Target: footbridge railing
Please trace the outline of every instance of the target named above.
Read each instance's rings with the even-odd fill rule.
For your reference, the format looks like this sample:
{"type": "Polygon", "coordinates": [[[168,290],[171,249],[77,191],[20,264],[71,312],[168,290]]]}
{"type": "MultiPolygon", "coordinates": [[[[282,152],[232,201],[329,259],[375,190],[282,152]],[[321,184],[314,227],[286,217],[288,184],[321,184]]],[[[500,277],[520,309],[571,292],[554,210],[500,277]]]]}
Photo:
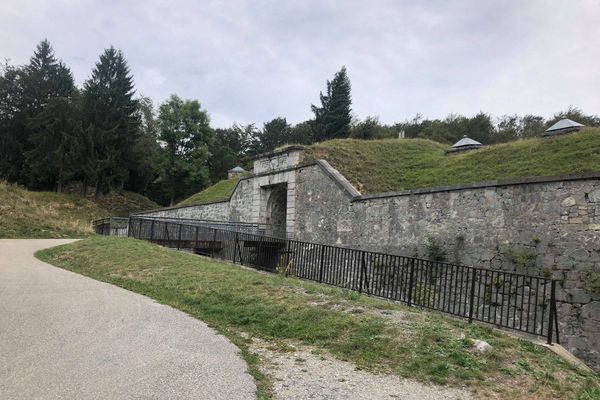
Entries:
{"type": "Polygon", "coordinates": [[[178,223],[188,225],[199,226],[237,232],[276,237],[284,239],[286,238],[286,231],[284,225],[280,225],[261,223],[253,223],[230,221],[183,218],[161,217],[155,217],[139,216],[133,215],[132,218],[137,219],[147,219],[157,221],[178,223]]]}
{"type": "Polygon", "coordinates": [[[92,225],[95,233],[104,235],[117,236],[128,236],[128,230],[129,218],[110,217],[96,220],[92,222],[92,225]]]}
{"type": "Polygon", "coordinates": [[[364,250],[299,241],[265,235],[260,231],[227,229],[227,223],[219,224],[214,221],[190,221],[132,216],[129,221],[129,236],[169,247],[188,250],[260,269],[323,283],[424,308],[435,310],[467,319],[469,323],[477,321],[530,334],[545,337],[548,343],[559,342],[556,296],[556,281],[548,278],[524,275],[511,272],[487,269],[364,250]]]}

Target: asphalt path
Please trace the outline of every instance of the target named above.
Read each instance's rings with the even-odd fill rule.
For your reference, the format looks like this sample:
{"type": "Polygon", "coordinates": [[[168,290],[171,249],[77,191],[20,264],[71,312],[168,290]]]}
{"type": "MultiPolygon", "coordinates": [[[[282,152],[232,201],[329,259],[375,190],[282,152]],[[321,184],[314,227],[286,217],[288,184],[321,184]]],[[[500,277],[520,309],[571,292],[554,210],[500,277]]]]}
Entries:
{"type": "Polygon", "coordinates": [[[35,258],[33,254],[38,250],[69,242],[70,240],[12,240],[0,240],[0,399],[254,399],[256,388],[237,347],[203,323],[179,311],[132,292],[54,267],[35,258]]]}

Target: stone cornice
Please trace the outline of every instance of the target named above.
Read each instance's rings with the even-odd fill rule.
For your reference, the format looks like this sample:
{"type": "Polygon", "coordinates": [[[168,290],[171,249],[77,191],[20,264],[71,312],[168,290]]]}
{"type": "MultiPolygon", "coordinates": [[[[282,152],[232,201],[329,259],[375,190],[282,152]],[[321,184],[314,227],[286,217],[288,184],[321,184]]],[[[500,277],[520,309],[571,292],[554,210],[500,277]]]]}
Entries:
{"type": "Polygon", "coordinates": [[[269,171],[245,177],[240,179],[226,199],[212,202],[178,206],[155,209],[132,214],[130,215],[141,215],[156,212],[224,203],[228,203],[242,181],[264,176],[273,175],[302,169],[313,166],[317,166],[334,181],[336,185],[342,189],[352,202],[364,201],[387,198],[400,197],[466,190],[534,184],[550,183],[555,182],[600,179],[600,172],[595,172],[565,175],[542,177],[534,177],[495,181],[488,181],[439,187],[416,189],[394,192],[389,192],[370,195],[362,195],[340,172],[335,169],[325,160],[314,160],[308,162],[302,163],[296,166],[274,171],[269,171]]]}

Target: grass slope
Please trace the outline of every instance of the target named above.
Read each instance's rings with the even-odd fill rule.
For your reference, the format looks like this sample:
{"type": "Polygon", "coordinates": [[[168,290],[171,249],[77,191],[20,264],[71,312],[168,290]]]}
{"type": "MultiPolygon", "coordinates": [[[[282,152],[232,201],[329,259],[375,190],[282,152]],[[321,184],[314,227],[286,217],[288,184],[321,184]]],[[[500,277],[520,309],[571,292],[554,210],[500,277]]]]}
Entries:
{"type": "Polygon", "coordinates": [[[274,348],[284,351],[292,344],[303,343],[330,352],[338,358],[353,362],[360,368],[389,373],[426,382],[469,387],[479,398],[588,399],[600,397],[599,375],[577,370],[543,347],[502,334],[487,327],[472,325],[434,313],[421,311],[330,287],[275,275],[260,273],[207,258],[163,248],[149,243],[127,238],[92,237],[82,241],[38,252],[38,258],[60,267],[138,292],[179,309],[206,322],[220,331],[240,347],[258,384],[260,398],[270,398],[269,378],[261,374],[257,367],[260,360],[248,352],[249,335],[271,341],[274,348]],[[493,350],[484,354],[470,352],[471,339],[484,339],[493,346],[493,350]]]}
{"type": "Polygon", "coordinates": [[[241,177],[239,176],[235,176],[229,179],[223,180],[207,188],[202,191],[191,196],[178,203],[177,206],[192,205],[202,204],[212,202],[227,200],[231,194],[235,186],[241,177]]]}
{"type": "Polygon", "coordinates": [[[130,212],[158,207],[155,203],[140,195],[128,192],[121,194],[115,193],[100,197],[97,201],[93,201],[93,197],[85,198],[69,194],[49,192],[36,192],[28,191],[16,186],[0,182],[0,238],[47,238],[78,237],[87,235],[92,233],[91,220],[108,216],[126,215],[130,212]]]}
{"type": "Polygon", "coordinates": [[[142,195],[137,193],[126,191],[114,192],[96,198],[92,195],[88,196],[88,199],[96,203],[111,216],[125,217],[129,216],[130,213],[155,209],[160,207],[157,203],[142,195]]]}
{"type": "Polygon", "coordinates": [[[575,134],[565,135],[546,139],[540,138],[518,141],[491,146],[461,154],[447,156],[444,151],[449,147],[426,139],[409,139],[401,140],[393,139],[368,141],[348,139],[334,140],[316,144],[307,148],[306,153],[309,159],[325,159],[364,194],[368,194],[494,180],[504,180],[514,178],[549,176],[585,172],[600,171],[600,128],[589,128],[575,134]]]}

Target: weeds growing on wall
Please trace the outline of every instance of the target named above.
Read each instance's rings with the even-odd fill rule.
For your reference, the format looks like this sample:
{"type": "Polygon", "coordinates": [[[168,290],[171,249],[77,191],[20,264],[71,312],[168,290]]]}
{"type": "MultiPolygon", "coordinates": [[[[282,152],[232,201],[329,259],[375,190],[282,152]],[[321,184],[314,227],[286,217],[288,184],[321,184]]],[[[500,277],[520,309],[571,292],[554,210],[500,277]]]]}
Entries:
{"type": "Polygon", "coordinates": [[[583,270],[582,275],[584,287],[590,294],[596,295],[600,295],[600,268],[596,268],[589,266],[583,270]]]}
{"type": "Polygon", "coordinates": [[[447,260],[447,255],[445,250],[438,242],[434,237],[428,235],[426,239],[427,240],[426,247],[426,252],[427,258],[434,261],[443,262],[447,260]]]}
{"type": "Polygon", "coordinates": [[[512,248],[508,250],[508,257],[510,261],[520,268],[528,268],[534,266],[535,259],[537,258],[537,253],[531,249],[517,250],[512,248]]]}

